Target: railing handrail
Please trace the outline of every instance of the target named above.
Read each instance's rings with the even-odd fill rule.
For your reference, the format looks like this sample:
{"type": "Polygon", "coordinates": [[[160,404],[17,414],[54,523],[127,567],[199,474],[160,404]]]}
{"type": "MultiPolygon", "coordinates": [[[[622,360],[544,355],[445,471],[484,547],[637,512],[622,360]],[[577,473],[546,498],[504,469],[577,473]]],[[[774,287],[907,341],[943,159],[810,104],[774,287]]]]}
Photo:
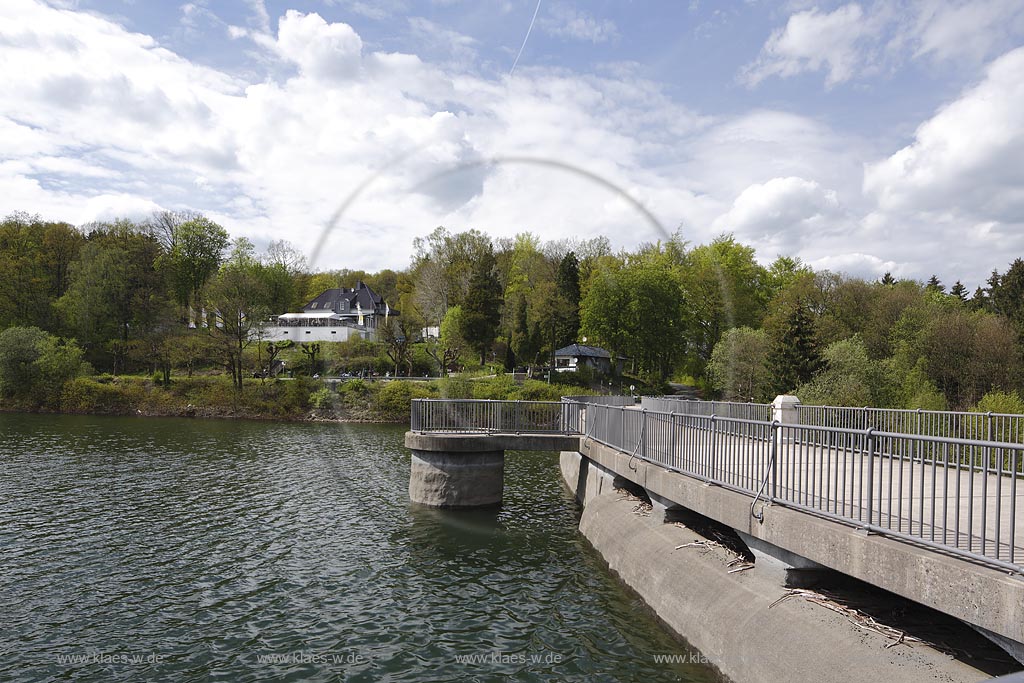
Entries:
{"type": "Polygon", "coordinates": [[[566,397],[561,401],[493,401],[482,399],[413,399],[411,425],[414,431],[497,433],[559,433],[583,436],[662,467],[753,496],[752,515],[759,500],[784,505],[891,536],[915,542],[1024,574],[1019,555],[1014,556],[1021,525],[1013,526],[1018,491],[1024,491],[1024,443],[894,431],[883,429],[794,423],[725,415],[639,409],[566,397]],[[1008,531],[999,525],[1004,486],[1010,486],[1008,531]],[[909,494],[905,514],[903,494],[893,499],[893,485],[904,486],[903,471],[908,470],[909,494]],[[961,503],[966,507],[966,541],[960,526],[961,503]],[[995,516],[995,531],[987,532],[986,517],[990,513],[995,516]],[[1000,492],[991,503],[986,492],[992,485],[1000,492]],[[947,515],[947,506],[956,506],[952,523],[947,515]],[[931,491],[925,488],[925,471],[930,472],[931,491]],[[932,519],[926,523],[925,503],[932,519]]]}
{"type": "Polygon", "coordinates": [[[998,413],[990,411],[943,411],[924,409],[913,409],[887,408],[864,406],[825,406],[800,403],[795,406],[798,411],[810,410],[837,411],[850,410],[868,412],[890,413],[912,415],[920,414],[925,415],[948,416],[984,416],[1018,418],[1024,418],[1024,415],[1009,413],[998,413]]]}

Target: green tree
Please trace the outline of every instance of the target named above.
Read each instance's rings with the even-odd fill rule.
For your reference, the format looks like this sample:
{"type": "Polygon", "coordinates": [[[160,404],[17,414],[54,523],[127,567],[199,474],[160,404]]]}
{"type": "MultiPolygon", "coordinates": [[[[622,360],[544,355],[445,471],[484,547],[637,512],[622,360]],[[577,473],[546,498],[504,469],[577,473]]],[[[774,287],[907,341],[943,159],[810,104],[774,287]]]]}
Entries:
{"type": "Polygon", "coordinates": [[[13,214],[0,223],[0,322],[0,326],[24,325],[47,326],[50,320],[50,309],[48,295],[50,288],[50,280],[40,258],[42,254],[41,243],[42,235],[41,218],[24,214],[13,214]]]}
{"type": "Polygon", "coordinates": [[[35,327],[12,327],[0,332],[0,393],[7,397],[22,396],[30,394],[38,380],[40,371],[36,362],[40,356],[42,346],[49,335],[35,327]]]}
{"type": "Polygon", "coordinates": [[[804,301],[798,299],[784,312],[779,316],[767,330],[770,339],[768,362],[772,372],[774,393],[782,394],[794,391],[798,386],[811,380],[820,363],[814,320],[808,307],[804,301]]]}
{"type": "Polygon", "coordinates": [[[377,330],[385,347],[385,352],[392,362],[395,376],[399,376],[404,368],[406,375],[411,375],[413,362],[413,345],[419,341],[422,321],[412,318],[408,315],[392,316],[377,330]]]}
{"type": "Polygon", "coordinates": [[[485,251],[474,265],[463,307],[463,335],[469,346],[479,353],[481,366],[486,364],[486,355],[496,337],[501,316],[502,296],[502,289],[495,272],[495,259],[492,251],[485,251]]]}
{"type": "Polygon", "coordinates": [[[954,284],[950,291],[950,294],[958,298],[962,302],[967,302],[967,289],[961,281],[957,280],[954,284]]]}
{"type": "Polygon", "coordinates": [[[714,387],[721,392],[724,399],[731,401],[765,401],[769,399],[771,376],[767,361],[768,355],[768,338],[763,330],[755,330],[748,327],[738,327],[726,331],[714,349],[708,366],[708,370],[714,387]]]}
{"type": "Polygon", "coordinates": [[[244,250],[236,250],[235,258],[223,265],[211,282],[206,295],[206,302],[213,314],[214,322],[208,329],[218,348],[222,357],[232,376],[233,385],[238,392],[242,392],[244,373],[243,361],[245,349],[258,340],[257,330],[263,325],[268,313],[266,302],[266,292],[260,273],[260,264],[246,254],[244,250]]]}
{"type": "Polygon", "coordinates": [[[804,403],[815,405],[857,406],[889,407],[896,398],[899,390],[887,363],[871,359],[863,342],[857,335],[848,339],[833,342],[822,353],[823,366],[810,381],[797,388],[796,393],[804,403]]]}
{"type": "Polygon", "coordinates": [[[989,281],[991,304],[995,312],[1006,317],[1011,323],[1020,335],[1024,335],[1024,260],[1017,258],[1012,263],[1006,272],[1001,277],[995,271],[989,281]]]}
{"type": "Polygon", "coordinates": [[[488,236],[476,230],[471,230],[453,235],[443,227],[437,227],[428,237],[415,239],[413,243],[414,253],[412,268],[415,296],[415,304],[421,316],[432,326],[439,326],[449,306],[465,304],[465,300],[469,293],[474,266],[484,258],[494,258],[493,244],[488,236]]]}
{"type": "Polygon", "coordinates": [[[462,333],[463,319],[463,312],[461,306],[450,307],[440,327],[440,335],[435,339],[427,340],[427,352],[437,363],[441,376],[446,377],[453,363],[457,361],[466,343],[462,333]]]}
{"type": "Polygon", "coordinates": [[[177,301],[186,312],[191,308],[194,315],[198,315],[203,303],[202,293],[205,285],[217,272],[230,242],[229,235],[224,228],[204,217],[199,217],[182,223],[173,228],[172,244],[170,249],[161,260],[161,265],[169,275],[177,301]]]}
{"type": "Polygon", "coordinates": [[[271,312],[280,314],[301,308],[307,300],[299,290],[299,277],[306,265],[305,256],[284,239],[270,242],[262,261],[261,275],[266,293],[266,305],[271,312]]]}
{"type": "Polygon", "coordinates": [[[70,283],[70,271],[72,263],[76,260],[85,241],[85,236],[79,231],[67,223],[48,223],[43,230],[41,248],[41,260],[49,281],[49,296],[54,299],[58,298],[65,293],[70,283]]]}
{"type": "Polygon", "coordinates": [[[66,292],[55,305],[66,328],[91,349],[91,357],[98,362],[100,358],[112,361],[111,369],[115,374],[124,368],[132,343],[151,333],[165,321],[168,303],[164,296],[164,282],[154,265],[160,254],[160,248],[154,238],[129,221],[117,221],[113,223],[94,226],[70,271],[70,283],[66,292]],[[111,351],[111,356],[101,356],[103,349],[111,351]]]}
{"type": "Polygon", "coordinates": [[[681,285],[680,268],[673,251],[658,245],[632,257],[626,265],[608,261],[602,270],[594,272],[581,308],[582,328],[584,333],[609,350],[614,357],[625,355],[633,358],[642,372],[655,381],[663,381],[672,373],[686,352],[691,325],[688,301],[681,285]]]}
{"type": "Polygon", "coordinates": [[[555,282],[558,299],[558,304],[556,308],[558,315],[555,346],[561,347],[572,343],[576,341],[580,326],[580,308],[581,298],[579,274],[579,262],[574,252],[570,250],[559,263],[555,282]]]}
{"type": "MultiPolygon", "coordinates": [[[[766,270],[756,262],[753,248],[739,243],[730,235],[722,235],[708,245],[696,247],[686,255],[686,267],[683,271],[683,291],[696,323],[692,333],[691,346],[698,362],[698,372],[709,359],[714,347],[727,329],[742,326],[756,327],[760,325],[770,291],[766,285],[767,279],[766,270]]],[[[799,270],[799,265],[795,264],[780,264],[779,279],[786,280],[785,271],[792,270],[791,277],[799,270]]]]}
{"type": "Polygon", "coordinates": [[[88,367],[83,361],[81,349],[72,341],[60,340],[35,327],[10,327],[0,333],[0,395],[18,398],[34,397],[37,402],[56,405],[61,387],[69,380],[87,371],[88,367]]]}

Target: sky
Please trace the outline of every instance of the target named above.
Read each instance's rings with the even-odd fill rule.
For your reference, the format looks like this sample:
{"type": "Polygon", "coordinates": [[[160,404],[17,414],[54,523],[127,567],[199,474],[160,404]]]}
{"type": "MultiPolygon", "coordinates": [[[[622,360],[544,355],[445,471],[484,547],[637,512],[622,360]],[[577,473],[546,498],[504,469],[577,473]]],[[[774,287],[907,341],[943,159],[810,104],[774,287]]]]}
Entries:
{"type": "Polygon", "coordinates": [[[0,5],[0,215],[20,211],[78,224],[121,217],[140,219],[159,209],[199,211],[259,246],[283,238],[307,253],[317,268],[396,269],[408,266],[415,239],[442,225],[454,232],[474,228],[502,238],[528,230],[546,240],[607,236],[617,250],[666,239],[677,232],[693,246],[727,233],[754,248],[765,265],[781,254],[853,276],[960,279],[971,289],[1024,253],[1024,4],[1019,0],[839,2],[536,0],[194,0],[184,3],[129,0],[1,0],[0,5]]]}

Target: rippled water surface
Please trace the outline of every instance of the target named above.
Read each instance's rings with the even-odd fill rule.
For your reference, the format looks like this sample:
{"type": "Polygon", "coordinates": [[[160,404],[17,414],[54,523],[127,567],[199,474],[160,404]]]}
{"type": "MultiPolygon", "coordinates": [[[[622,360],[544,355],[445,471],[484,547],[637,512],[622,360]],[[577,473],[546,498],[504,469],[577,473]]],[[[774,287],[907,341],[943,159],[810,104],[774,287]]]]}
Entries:
{"type": "Polygon", "coordinates": [[[703,681],[714,677],[700,664],[657,664],[655,655],[687,654],[611,576],[577,531],[578,509],[561,483],[554,453],[510,453],[506,463],[506,503],[490,513],[443,512],[413,507],[407,501],[409,455],[402,445],[403,428],[393,426],[281,424],[225,421],[0,415],[0,680],[217,680],[488,681],[506,677],[518,680],[703,681]]]}

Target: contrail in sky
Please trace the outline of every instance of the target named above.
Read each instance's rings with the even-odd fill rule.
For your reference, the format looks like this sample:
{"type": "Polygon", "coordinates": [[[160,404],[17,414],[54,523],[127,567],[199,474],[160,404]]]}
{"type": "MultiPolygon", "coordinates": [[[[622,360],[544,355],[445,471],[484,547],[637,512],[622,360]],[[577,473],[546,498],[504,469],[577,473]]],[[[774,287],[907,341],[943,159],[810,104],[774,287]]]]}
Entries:
{"type": "Polygon", "coordinates": [[[537,17],[542,0],[538,0],[536,7],[524,40],[511,68],[509,75],[512,76],[519,60],[524,50],[537,17]]]}

